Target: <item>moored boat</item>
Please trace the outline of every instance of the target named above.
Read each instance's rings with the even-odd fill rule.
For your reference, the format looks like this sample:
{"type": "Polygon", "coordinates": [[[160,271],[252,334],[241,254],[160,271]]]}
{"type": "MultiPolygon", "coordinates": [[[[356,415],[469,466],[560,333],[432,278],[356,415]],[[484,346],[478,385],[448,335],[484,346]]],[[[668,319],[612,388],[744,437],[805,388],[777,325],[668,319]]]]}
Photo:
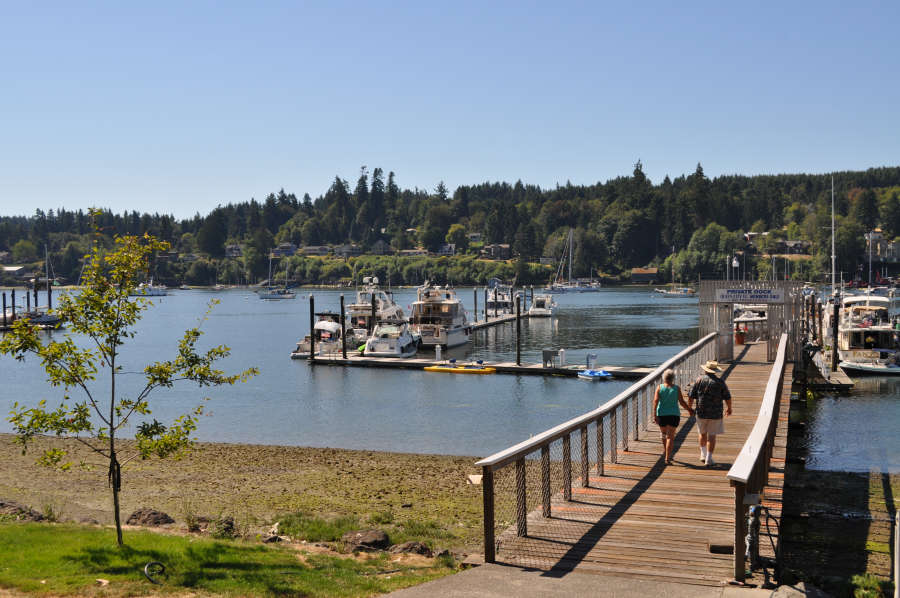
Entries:
{"type": "MultiPolygon", "coordinates": [[[[291,354],[291,358],[296,359],[309,358],[311,349],[311,340],[315,340],[315,355],[324,355],[338,353],[343,350],[342,331],[339,314],[331,312],[320,312],[315,314],[318,319],[313,326],[312,337],[308,335],[298,342],[295,349],[291,354]]],[[[355,350],[356,348],[350,344],[349,334],[347,351],[355,350]]]]}
{"type": "Polygon", "coordinates": [[[457,364],[455,360],[451,360],[446,364],[435,365],[425,367],[424,370],[430,372],[450,373],[461,374],[492,374],[496,372],[495,368],[483,365],[480,360],[474,363],[464,364],[457,364]]]}
{"type": "Polygon", "coordinates": [[[404,321],[383,321],[376,325],[371,336],[366,340],[363,355],[369,357],[410,357],[416,354],[420,340],[418,336],[410,332],[408,323],[404,321]]]}
{"type": "Polygon", "coordinates": [[[417,300],[413,302],[410,323],[412,330],[421,336],[422,345],[426,347],[440,346],[444,348],[449,348],[466,344],[469,340],[471,331],[463,306],[452,289],[433,286],[427,282],[417,290],[417,300]]]}
{"type": "Polygon", "coordinates": [[[555,315],[559,305],[554,300],[553,296],[548,294],[549,295],[536,295],[533,297],[532,304],[526,313],[531,317],[551,317],[555,315]]]}

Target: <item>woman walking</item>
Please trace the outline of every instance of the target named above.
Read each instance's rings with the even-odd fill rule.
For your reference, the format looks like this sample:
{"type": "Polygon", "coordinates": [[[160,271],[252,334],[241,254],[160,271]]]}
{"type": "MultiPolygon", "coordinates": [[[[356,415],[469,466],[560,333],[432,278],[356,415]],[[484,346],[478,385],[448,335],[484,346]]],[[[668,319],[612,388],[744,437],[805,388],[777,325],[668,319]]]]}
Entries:
{"type": "Polygon", "coordinates": [[[685,408],[689,414],[693,416],[693,411],[686,402],[683,397],[680,387],[674,384],[675,374],[674,369],[667,369],[663,374],[663,382],[656,389],[653,401],[654,422],[659,426],[663,448],[663,455],[666,464],[672,464],[672,457],[675,431],[680,422],[680,415],[679,404],[685,408]]]}

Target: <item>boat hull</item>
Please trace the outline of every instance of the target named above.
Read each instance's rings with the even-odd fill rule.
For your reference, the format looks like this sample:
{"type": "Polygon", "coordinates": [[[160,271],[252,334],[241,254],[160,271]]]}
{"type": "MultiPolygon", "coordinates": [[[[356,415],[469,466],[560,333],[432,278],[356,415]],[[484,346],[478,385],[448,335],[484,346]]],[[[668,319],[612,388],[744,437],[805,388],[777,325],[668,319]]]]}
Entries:
{"type": "Polygon", "coordinates": [[[847,374],[853,376],[900,376],[900,365],[888,364],[876,364],[857,362],[841,361],[838,366],[847,374]]]}

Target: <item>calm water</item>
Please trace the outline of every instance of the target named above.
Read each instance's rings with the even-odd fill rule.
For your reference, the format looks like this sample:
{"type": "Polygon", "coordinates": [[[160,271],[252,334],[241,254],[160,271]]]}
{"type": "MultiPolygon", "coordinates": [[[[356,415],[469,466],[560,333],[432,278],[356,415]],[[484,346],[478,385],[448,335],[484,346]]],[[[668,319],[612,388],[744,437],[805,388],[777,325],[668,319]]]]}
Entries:
{"type": "Polygon", "coordinates": [[[900,473],[900,390],[900,378],[856,378],[853,392],[844,396],[826,396],[814,402],[809,411],[809,426],[807,434],[808,450],[807,467],[811,469],[861,472],[876,471],[892,473],[900,473]]]}
{"type": "MultiPolygon", "coordinates": [[[[228,344],[234,353],[225,363],[226,369],[258,366],[261,374],[245,384],[209,390],[183,385],[171,390],[159,389],[154,395],[154,416],[166,423],[208,395],[213,398],[196,434],[200,440],[486,456],[597,406],[628,386],[628,382],[591,383],[565,378],[502,375],[484,376],[455,376],[413,371],[314,366],[288,357],[298,338],[308,331],[308,291],[293,301],[262,301],[246,289],[221,292],[174,291],[149,308],[124,356],[125,372],[138,372],[148,361],[172,357],[180,332],[195,323],[212,297],[220,300],[203,327],[206,344],[228,344]]],[[[567,363],[582,363],[588,352],[598,353],[598,365],[656,365],[696,340],[698,320],[697,300],[659,299],[646,290],[609,290],[603,292],[556,296],[561,306],[558,318],[523,321],[522,362],[539,362],[542,348],[567,349],[567,363]]],[[[32,403],[43,397],[53,406],[61,395],[48,386],[35,360],[21,364],[4,356],[0,361],[0,375],[5,382],[0,411],[6,414],[14,401],[32,403]]],[[[463,359],[515,360],[515,324],[507,324],[476,332],[468,348],[454,349],[453,356],[463,359]]],[[[339,309],[340,292],[315,290],[316,310],[339,309]]],[[[142,376],[132,373],[121,378],[120,387],[136,392],[142,376]]],[[[401,290],[394,295],[404,308],[415,299],[414,290],[401,290]]],[[[470,311],[473,307],[473,289],[461,289],[458,294],[470,311]]],[[[0,431],[12,431],[4,417],[0,431]]]]}

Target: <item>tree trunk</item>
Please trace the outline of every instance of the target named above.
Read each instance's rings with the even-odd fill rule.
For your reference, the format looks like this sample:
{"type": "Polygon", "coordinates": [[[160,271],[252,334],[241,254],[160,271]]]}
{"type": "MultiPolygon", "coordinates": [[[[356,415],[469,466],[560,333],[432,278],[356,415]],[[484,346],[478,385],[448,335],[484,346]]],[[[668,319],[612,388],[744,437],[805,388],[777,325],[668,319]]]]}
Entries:
{"type": "Polygon", "coordinates": [[[115,423],[116,371],[115,367],[116,361],[116,355],[114,352],[110,359],[111,381],[111,387],[109,421],[110,428],[109,439],[110,454],[109,477],[109,481],[113,494],[114,518],[117,536],[117,542],[120,547],[124,545],[122,531],[120,514],[119,493],[121,485],[121,476],[120,467],[115,450],[115,435],[116,427],[115,423]]]}

